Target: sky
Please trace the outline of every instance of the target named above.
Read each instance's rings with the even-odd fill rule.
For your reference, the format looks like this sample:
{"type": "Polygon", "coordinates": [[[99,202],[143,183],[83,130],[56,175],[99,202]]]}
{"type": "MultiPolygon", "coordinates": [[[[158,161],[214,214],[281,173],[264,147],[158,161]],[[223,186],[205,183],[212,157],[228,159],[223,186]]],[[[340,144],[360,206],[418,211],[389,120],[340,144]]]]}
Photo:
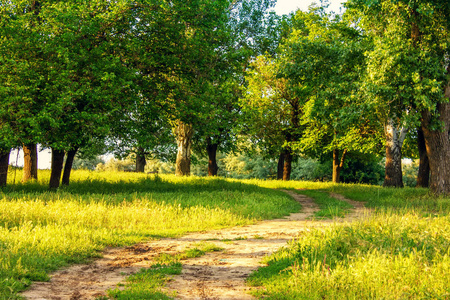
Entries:
{"type": "MultiPolygon", "coordinates": [[[[276,5],[274,9],[278,15],[288,14],[299,9],[306,11],[309,5],[315,2],[319,3],[319,0],[278,0],[276,5]]],[[[51,153],[49,149],[38,149],[41,150],[38,154],[38,169],[49,169],[51,166],[51,153]]],[[[10,158],[10,164],[21,166],[23,166],[23,153],[21,150],[18,157],[16,151],[12,151],[10,158]]],[[[328,11],[340,12],[341,3],[347,0],[329,0],[330,5],[328,11]]]]}
{"type": "MultiPolygon", "coordinates": [[[[276,3],[275,10],[278,15],[287,14],[298,9],[300,9],[304,11],[307,11],[309,5],[314,2],[318,3],[321,1],[317,0],[277,0],[277,5],[276,3]]],[[[346,0],[329,0],[330,6],[329,5],[328,11],[333,11],[337,13],[340,13],[340,9],[341,5],[342,2],[346,2],[346,0]]]]}

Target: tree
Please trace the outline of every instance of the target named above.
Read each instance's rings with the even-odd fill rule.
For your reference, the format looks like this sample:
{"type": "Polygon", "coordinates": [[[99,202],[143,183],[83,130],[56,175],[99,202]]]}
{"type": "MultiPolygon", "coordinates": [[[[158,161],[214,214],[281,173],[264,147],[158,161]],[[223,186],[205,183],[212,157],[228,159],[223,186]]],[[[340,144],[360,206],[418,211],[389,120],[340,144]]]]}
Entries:
{"type": "Polygon", "coordinates": [[[241,101],[241,105],[243,121],[243,131],[247,132],[264,151],[270,154],[281,153],[283,158],[283,180],[289,180],[290,176],[292,159],[293,154],[292,149],[292,143],[297,142],[300,132],[300,118],[301,112],[300,99],[287,88],[287,80],[282,78],[277,78],[278,67],[278,63],[276,59],[265,56],[258,56],[254,62],[247,76],[248,88],[244,98],[241,101]]]}
{"type": "Polygon", "coordinates": [[[282,44],[279,58],[280,64],[278,76],[286,80],[287,90],[292,91],[293,98],[298,99],[297,107],[302,111],[296,126],[302,125],[301,131],[293,147],[312,157],[321,158],[325,155],[332,154],[333,170],[332,180],[337,184],[340,180],[340,173],[343,167],[347,154],[353,151],[367,153],[376,151],[377,141],[377,124],[375,118],[367,112],[368,104],[357,95],[359,87],[358,83],[364,70],[365,63],[364,54],[367,42],[359,32],[345,23],[339,16],[327,15],[322,8],[311,6],[309,12],[297,11],[293,18],[292,32],[285,38],[282,44]]]}
{"type": "Polygon", "coordinates": [[[233,1],[227,10],[227,22],[223,24],[222,45],[216,49],[216,57],[214,61],[214,67],[215,73],[208,80],[211,85],[209,89],[209,101],[211,109],[202,113],[200,124],[196,131],[194,148],[199,152],[208,154],[208,176],[216,176],[218,171],[217,156],[217,150],[226,153],[236,149],[234,143],[236,133],[234,129],[237,125],[240,112],[238,100],[242,95],[246,83],[244,75],[250,66],[250,61],[259,55],[267,53],[275,53],[279,37],[279,17],[268,10],[275,5],[273,0],[242,0],[233,1]]]}
{"type": "Polygon", "coordinates": [[[22,146],[24,151],[24,170],[22,182],[25,182],[32,178],[37,179],[37,149],[36,144],[41,138],[38,121],[42,106],[45,102],[45,95],[42,91],[47,80],[48,68],[43,58],[43,53],[42,49],[45,45],[46,37],[39,34],[43,26],[41,12],[41,1],[26,2],[22,1],[9,1],[2,4],[0,11],[1,17],[0,36],[4,37],[0,42],[0,71],[1,83],[0,96],[2,100],[2,105],[0,116],[3,131],[14,131],[14,137],[5,132],[3,135],[11,147],[22,146]]]}
{"type": "Polygon", "coordinates": [[[24,158],[24,162],[23,173],[22,182],[26,182],[31,179],[36,179],[37,181],[37,172],[38,168],[37,167],[38,160],[37,149],[37,145],[34,143],[32,143],[27,145],[23,145],[24,158]]]}
{"type": "MultiPolygon", "coordinates": [[[[450,4],[446,1],[435,0],[425,1],[373,1],[351,0],[348,4],[349,11],[355,12],[358,23],[368,36],[373,37],[375,48],[369,54],[369,59],[373,67],[369,70],[370,80],[375,81],[375,85],[368,84],[368,89],[373,95],[377,95],[380,105],[385,109],[386,121],[387,126],[393,128],[386,133],[397,131],[392,136],[400,137],[397,143],[391,143],[398,149],[401,145],[401,127],[416,127],[419,123],[423,132],[430,169],[430,190],[436,194],[445,194],[450,192],[450,155],[449,126],[450,120],[448,98],[450,94],[446,74],[448,74],[449,24],[450,4]]],[[[394,148],[394,153],[400,152],[394,148]]],[[[397,161],[394,165],[400,165],[397,161]]]]}
{"type": "Polygon", "coordinates": [[[103,137],[108,131],[110,113],[128,97],[126,91],[134,70],[126,67],[117,54],[124,29],[130,25],[124,21],[125,12],[130,9],[128,1],[111,3],[105,0],[100,0],[82,4],[71,1],[60,1],[57,6],[53,1],[34,1],[30,4],[20,1],[10,1],[2,13],[7,16],[2,33],[7,37],[2,43],[2,59],[15,66],[6,72],[8,86],[5,104],[14,112],[9,118],[3,118],[18,134],[20,142],[27,145],[39,142],[52,148],[52,173],[50,181],[50,188],[57,188],[61,179],[64,155],[67,150],[68,157],[64,173],[64,182],[68,184],[72,160],[78,148],[87,145],[91,139],[103,137]]]}
{"type": "Polygon", "coordinates": [[[417,187],[421,187],[428,188],[429,186],[429,178],[430,170],[428,156],[427,154],[425,140],[423,132],[420,126],[417,130],[418,135],[417,140],[419,156],[419,167],[417,177],[417,187]]]}

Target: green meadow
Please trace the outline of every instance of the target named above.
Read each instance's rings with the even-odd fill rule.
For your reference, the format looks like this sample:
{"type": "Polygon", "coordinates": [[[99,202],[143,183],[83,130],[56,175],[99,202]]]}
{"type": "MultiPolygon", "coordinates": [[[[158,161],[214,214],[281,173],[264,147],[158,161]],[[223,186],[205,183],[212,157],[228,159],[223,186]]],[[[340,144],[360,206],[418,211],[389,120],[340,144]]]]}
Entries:
{"type": "MultiPolygon", "coordinates": [[[[386,188],[374,186],[303,182],[261,182],[259,186],[282,188],[293,188],[306,189],[298,192],[315,198],[323,202],[323,192],[332,192],[339,193],[353,200],[366,201],[366,207],[373,209],[371,215],[350,224],[335,224],[327,228],[311,230],[296,240],[290,242],[287,246],[265,259],[268,266],[260,269],[247,280],[250,285],[261,287],[253,293],[260,298],[269,299],[450,299],[450,197],[435,198],[425,189],[406,188],[402,189],[386,188]]],[[[341,206],[330,201],[328,205],[331,211],[339,212],[341,206]]]]}
{"type": "MultiPolygon", "coordinates": [[[[347,205],[329,196],[329,192],[340,193],[351,199],[366,202],[366,206],[372,209],[371,216],[351,224],[334,224],[326,228],[306,232],[298,240],[292,241],[284,248],[265,259],[268,266],[260,269],[247,280],[249,285],[259,287],[255,295],[262,298],[279,299],[450,299],[450,197],[433,198],[426,189],[389,189],[373,186],[291,181],[231,180],[219,178],[160,176],[120,172],[113,173],[103,172],[74,171],[70,185],[53,192],[47,190],[49,171],[40,171],[38,181],[21,184],[14,180],[14,174],[9,174],[8,186],[1,191],[0,206],[0,299],[20,299],[18,293],[35,281],[49,280],[49,273],[59,268],[75,263],[87,262],[100,256],[105,246],[122,246],[153,239],[180,236],[188,232],[199,231],[251,224],[259,220],[276,218],[301,210],[300,205],[279,189],[294,189],[315,199],[321,209],[316,218],[343,216],[350,210],[347,205]]],[[[144,299],[164,299],[158,288],[153,287],[156,277],[163,285],[166,274],[177,274],[180,270],[181,255],[172,261],[161,258],[153,268],[143,271],[128,279],[126,293],[133,295],[147,295],[144,299]],[[148,296],[150,289],[156,290],[153,296],[148,296]]],[[[110,296],[116,299],[129,299],[125,292],[112,291],[110,296]]],[[[200,249],[191,250],[197,254],[210,250],[200,249]]],[[[15,178],[22,178],[19,170],[15,178]]]]}
{"type": "MultiPolygon", "coordinates": [[[[74,171],[70,185],[53,192],[46,190],[50,171],[39,171],[39,181],[22,184],[14,183],[14,174],[9,174],[8,186],[2,189],[0,201],[0,294],[2,299],[17,299],[17,293],[30,285],[32,281],[44,281],[49,279],[48,273],[69,264],[85,262],[100,256],[102,250],[107,246],[119,246],[128,245],[145,240],[179,236],[188,232],[199,231],[251,224],[259,220],[280,217],[300,209],[300,205],[282,192],[236,181],[191,177],[159,176],[133,173],[74,171]]],[[[22,178],[18,170],[15,178],[22,178]]]]}

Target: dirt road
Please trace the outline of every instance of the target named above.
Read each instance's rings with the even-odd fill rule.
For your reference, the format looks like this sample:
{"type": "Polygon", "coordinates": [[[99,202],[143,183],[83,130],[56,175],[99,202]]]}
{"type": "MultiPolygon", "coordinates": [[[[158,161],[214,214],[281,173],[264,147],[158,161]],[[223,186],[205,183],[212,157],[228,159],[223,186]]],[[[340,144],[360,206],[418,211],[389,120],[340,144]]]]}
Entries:
{"type": "MultiPolygon", "coordinates": [[[[169,293],[176,293],[176,299],[254,299],[248,292],[250,288],[245,285],[245,280],[251,272],[262,266],[261,261],[262,257],[275,251],[292,239],[300,237],[304,232],[316,227],[325,226],[337,221],[318,221],[310,218],[318,208],[314,202],[309,198],[291,191],[285,191],[301,204],[303,208],[301,213],[292,214],[287,218],[264,221],[249,226],[189,234],[179,238],[163,239],[140,244],[125,248],[106,249],[102,258],[89,265],[77,265],[54,273],[49,282],[42,282],[36,283],[21,295],[31,300],[60,300],[93,299],[108,295],[106,290],[117,288],[117,284],[125,281],[126,277],[144,267],[149,267],[152,263],[152,258],[160,253],[174,254],[181,252],[195,243],[203,241],[209,241],[225,250],[210,253],[198,258],[183,260],[183,270],[181,275],[174,276],[167,287],[169,293]]],[[[351,221],[364,215],[364,208],[362,203],[349,200],[337,194],[331,194],[336,198],[351,203],[355,208],[348,216],[339,222],[351,221]]]]}

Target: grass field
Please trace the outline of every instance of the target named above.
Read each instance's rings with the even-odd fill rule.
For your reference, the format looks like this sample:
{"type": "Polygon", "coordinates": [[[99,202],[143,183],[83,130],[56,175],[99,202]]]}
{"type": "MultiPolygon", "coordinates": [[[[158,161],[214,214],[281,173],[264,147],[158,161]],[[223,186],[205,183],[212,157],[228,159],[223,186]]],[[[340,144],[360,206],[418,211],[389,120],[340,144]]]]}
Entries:
{"type": "Polygon", "coordinates": [[[426,189],[389,189],[372,186],[290,182],[260,182],[259,186],[309,189],[301,192],[313,196],[324,191],[340,193],[353,200],[366,201],[366,206],[375,209],[372,217],[349,225],[337,224],[323,230],[312,230],[300,238],[266,259],[268,266],[260,269],[251,276],[248,281],[250,285],[264,287],[255,294],[265,299],[450,299],[450,197],[433,198],[426,189]]]}
{"type": "Polygon", "coordinates": [[[2,299],[14,299],[18,291],[22,290],[34,280],[48,280],[48,273],[68,264],[82,262],[99,256],[102,249],[106,246],[115,246],[128,245],[144,240],[181,235],[190,231],[199,231],[253,223],[257,220],[279,217],[300,209],[300,205],[282,192],[234,181],[190,177],[184,178],[125,173],[101,173],[82,171],[74,172],[70,186],[62,188],[56,192],[47,192],[48,172],[42,170],[39,174],[39,181],[25,184],[10,184],[1,192],[0,203],[0,294],[2,299]]]}
{"type": "MultiPolygon", "coordinates": [[[[199,231],[253,223],[257,220],[275,218],[298,211],[301,206],[284,193],[275,189],[305,189],[298,192],[314,197],[321,208],[321,218],[344,214],[348,207],[329,197],[327,192],[340,193],[353,200],[366,201],[366,206],[374,209],[373,217],[350,225],[336,224],[325,230],[312,230],[267,259],[268,266],[253,274],[248,284],[263,287],[257,295],[273,299],[450,299],[450,198],[432,198],[425,189],[386,189],[374,186],[352,185],[339,185],[328,183],[268,181],[248,180],[244,181],[190,177],[184,178],[127,173],[104,173],[81,171],[74,171],[71,184],[54,192],[47,191],[49,171],[40,171],[38,183],[17,184],[21,174],[17,172],[15,185],[11,173],[8,186],[2,190],[0,200],[0,299],[18,299],[17,293],[25,288],[34,280],[48,280],[49,272],[72,263],[83,262],[98,257],[105,246],[129,245],[139,241],[181,235],[191,231],[199,231]]],[[[179,272],[179,262],[170,262],[138,274],[129,281],[130,293],[139,292],[156,277],[179,272]]]]}

